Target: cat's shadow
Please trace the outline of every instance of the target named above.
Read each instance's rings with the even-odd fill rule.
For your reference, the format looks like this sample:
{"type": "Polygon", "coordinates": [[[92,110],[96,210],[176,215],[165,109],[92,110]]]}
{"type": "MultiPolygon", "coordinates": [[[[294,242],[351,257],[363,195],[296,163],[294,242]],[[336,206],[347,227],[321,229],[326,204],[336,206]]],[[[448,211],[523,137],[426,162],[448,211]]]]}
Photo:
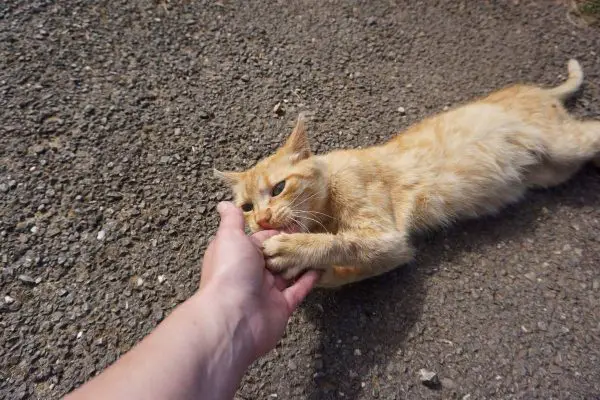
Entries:
{"type": "Polygon", "coordinates": [[[524,201],[507,209],[498,216],[465,222],[447,230],[419,238],[415,242],[419,254],[416,262],[376,278],[335,290],[318,290],[313,292],[303,307],[305,316],[320,330],[320,343],[314,363],[314,378],[305,390],[306,398],[314,400],[367,397],[376,397],[377,382],[365,382],[368,376],[386,375],[389,359],[400,357],[410,337],[423,328],[418,326],[426,294],[425,283],[429,276],[434,275],[442,261],[453,262],[463,251],[477,251],[478,247],[494,245],[500,241],[515,240],[534,231],[543,208],[551,213],[560,205],[575,208],[597,205],[598,171],[589,166],[566,184],[554,189],[530,192],[524,201]]]}

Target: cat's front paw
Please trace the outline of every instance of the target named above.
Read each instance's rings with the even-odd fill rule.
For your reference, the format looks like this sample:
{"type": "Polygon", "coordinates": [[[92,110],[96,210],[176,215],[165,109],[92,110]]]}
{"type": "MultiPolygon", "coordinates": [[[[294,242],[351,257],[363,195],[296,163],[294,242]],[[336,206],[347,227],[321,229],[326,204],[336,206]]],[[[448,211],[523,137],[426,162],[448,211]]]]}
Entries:
{"type": "Polygon", "coordinates": [[[302,256],[302,250],[295,241],[294,234],[280,234],[267,239],[263,244],[263,252],[267,267],[272,273],[280,275],[287,280],[293,279],[309,268],[302,256]]]}

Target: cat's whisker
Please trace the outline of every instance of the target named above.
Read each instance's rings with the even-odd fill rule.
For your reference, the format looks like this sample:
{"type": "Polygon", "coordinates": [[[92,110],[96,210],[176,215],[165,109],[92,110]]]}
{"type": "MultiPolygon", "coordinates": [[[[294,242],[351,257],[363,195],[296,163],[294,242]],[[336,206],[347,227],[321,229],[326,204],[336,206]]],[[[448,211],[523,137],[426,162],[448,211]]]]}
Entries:
{"type": "Polygon", "coordinates": [[[313,219],[313,218],[300,215],[296,215],[298,214],[294,215],[299,218],[304,218],[302,219],[313,221],[320,225],[325,231],[325,232],[330,233],[328,229],[319,221],[317,219],[313,219]]]}
{"type": "Polygon", "coordinates": [[[288,207],[290,207],[291,208],[295,206],[295,203],[297,199],[301,196],[303,192],[299,192],[301,193],[298,193],[290,203],[288,207]]]}
{"type": "Polygon", "coordinates": [[[295,218],[292,216],[289,218],[295,223],[302,229],[303,229],[303,232],[308,233],[309,231],[308,227],[300,221],[299,221],[295,218]]]}
{"type": "Polygon", "coordinates": [[[308,210],[295,210],[295,212],[300,212],[307,213],[311,214],[316,217],[315,213],[326,217],[332,219],[336,220],[336,218],[328,214],[316,211],[308,210]]]}
{"type": "Polygon", "coordinates": [[[312,198],[319,194],[319,192],[316,192],[314,193],[310,196],[306,198],[301,202],[298,204],[294,206],[297,207],[298,207],[306,202],[312,198]]]}

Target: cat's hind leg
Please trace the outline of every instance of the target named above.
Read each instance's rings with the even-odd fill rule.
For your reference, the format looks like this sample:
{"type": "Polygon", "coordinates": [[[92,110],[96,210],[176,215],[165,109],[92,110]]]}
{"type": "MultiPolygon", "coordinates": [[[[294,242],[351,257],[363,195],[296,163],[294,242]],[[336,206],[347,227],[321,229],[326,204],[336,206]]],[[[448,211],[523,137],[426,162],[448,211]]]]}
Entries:
{"type": "Polygon", "coordinates": [[[543,160],[540,164],[533,167],[525,174],[525,183],[527,187],[534,188],[548,188],[559,185],[569,180],[581,167],[582,163],[561,164],[555,163],[549,160],[543,160]]]}
{"type": "Polygon", "coordinates": [[[540,164],[532,168],[526,176],[528,186],[548,187],[555,186],[564,182],[577,172],[585,163],[592,161],[600,167],[600,121],[582,121],[572,120],[565,123],[561,131],[545,141],[546,151],[540,164]]]}
{"type": "Polygon", "coordinates": [[[600,121],[593,120],[583,121],[572,120],[565,124],[563,130],[563,134],[553,138],[549,144],[550,154],[554,160],[561,162],[579,161],[584,163],[592,160],[600,154],[600,121]]]}
{"type": "Polygon", "coordinates": [[[565,125],[564,134],[558,134],[546,144],[547,152],[539,164],[531,168],[525,176],[525,182],[527,186],[545,188],[559,185],[570,179],[585,163],[591,161],[600,168],[600,121],[580,121],[572,120],[565,125]]]}
{"type": "MultiPolygon", "coordinates": [[[[583,128],[588,136],[593,137],[600,138],[600,121],[584,121],[580,123],[583,125],[582,130],[583,128]]],[[[592,159],[593,164],[600,169],[600,150],[597,150],[592,159]]]]}

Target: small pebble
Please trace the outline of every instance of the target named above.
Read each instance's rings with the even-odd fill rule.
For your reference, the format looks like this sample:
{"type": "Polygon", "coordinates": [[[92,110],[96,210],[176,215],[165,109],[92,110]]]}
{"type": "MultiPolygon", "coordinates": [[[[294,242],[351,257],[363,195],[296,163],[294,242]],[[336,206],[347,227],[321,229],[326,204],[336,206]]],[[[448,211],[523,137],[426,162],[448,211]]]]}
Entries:
{"type": "Polygon", "coordinates": [[[22,274],[23,275],[19,275],[18,278],[19,280],[25,283],[32,284],[38,284],[41,282],[41,278],[39,278],[35,279],[28,275],[22,274]]]}
{"type": "Polygon", "coordinates": [[[8,185],[3,183],[1,184],[0,185],[0,192],[7,192],[8,190],[8,185]]]}
{"type": "Polygon", "coordinates": [[[357,356],[361,356],[362,354],[361,350],[357,348],[357,349],[354,350],[354,355],[357,356]]]}
{"type": "Polygon", "coordinates": [[[32,145],[31,149],[34,153],[39,154],[43,153],[45,151],[45,147],[42,145],[38,144],[33,146],[32,145]]]}
{"type": "Polygon", "coordinates": [[[536,281],[536,273],[532,271],[533,272],[529,272],[525,274],[524,273],[525,278],[526,278],[531,281],[534,282],[536,281]]]}
{"type": "Polygon", "coordinates": [[[83,331],[79,331],[77,335],[77,339],[80,339],[83,335],[83,331]]]}
{"type": "Polygon", "coordinates": [[[7,304],[11,304],[14,303],[15,299],[8,295],[7,294],[4,298],[4,302],[7,304]]]}
{"type": "Polygon", "coordinates": [[[404,107],[398,107],[397,110],[401,115],[405,115],[406,111],[404,107]]]}
{"type": "Polygon", "coordinates": [[[30,230],[30,231],[32,234],[36,234],[38,231],[38,230],[37,226],[33,226],[30,230]]]}
{"type": "Polygon", "coordinates": [[[144,280],[140,277],[138,277],[136,281],[136,285],[139,287],[143,285],[144,284],[144,280]]]}
{"type": "Polygon", "coordinates": [[[101,240],[100,241],[104,240],[106,236],[106,232],[103,230],[102,230],[98,232],[97,236],[97,240],[101,240]]]}
{"type": "Polygon", "coordinates": [[[435,372],[424,369],[420,369],[419,372],[419,377],[422,384],[430,388],[435,388],[439,387],[440,383],[439,377],[438,376],[435,372]]]}
{"type": "Polygon", "coordinates": [[[84,115],[88,116],[89,115],[93,114],[95,110],[94,106],[87,104],[84,108],[84,115]]]}
{"type": "Polygon", "coordinates": [[[159,284],[162,284],[166,279],[167,278],[163,275],[159,275],[157,279],[158,279],[159,284]]]}
{"type": "Polygon", "coordinates": [[[286,113],[285,112],[285,111],[281,104],[281,101],[274,106],[273,111],[275,114],[280,116],[286,113]]]}
{"type": "Polygon", "coordinates": [[[297,365],[293,360],[289,360],[288,363],[288,370],[294,371],[297,370],[297,365]]]}

